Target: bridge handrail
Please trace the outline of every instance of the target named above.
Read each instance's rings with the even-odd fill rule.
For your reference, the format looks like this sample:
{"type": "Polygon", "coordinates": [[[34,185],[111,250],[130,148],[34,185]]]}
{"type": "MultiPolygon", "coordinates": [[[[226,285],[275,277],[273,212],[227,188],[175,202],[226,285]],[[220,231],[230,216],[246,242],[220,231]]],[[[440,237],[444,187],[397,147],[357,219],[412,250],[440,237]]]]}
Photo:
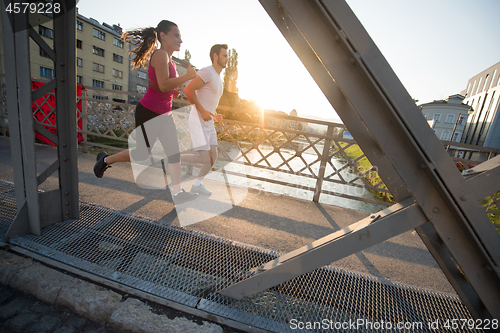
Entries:
{"type": "MultiPolygon", "coordinates": [[[[326,182],[354,187],[361,186],[386,198],[391,197],[382,181],[367,181],[367,179],[377,179],[377,168],[372,166],[359,169],[358,163],[365,158],[364,154],[351,156],[349,150],[356,146],[356,140],[341,137],[345,128],[344,124],[287,115],[283,113],[266,110],[262,123],[252,123],[236,120],[225,119],[217,125],[219,141],[237,144],[242,151],[242,161],[233,161],[254,167],[316,180],[316,186],[303,185],[301,188],[315,192],[314,201],[318,201],[320,193],[336,194],[325,190],[322,185],[326,182]],[[282,163],[276,167],[269,160],[269,156],[275,153],[282,157],[282,163]],[[316,159],[306,163],[301,154],[308,149],[316,159]],[[310,125],[323,127],[322,132],[310,132],[303,130],[310,125]],[[290,166],[291,161],[301,159],[304,165],[297,170],[290,166]],[[254,162],[249,156],[252,149],[263,157],[254,162]],[[353,171],[357,174],[352,180],[345,180],[343,173],[353,171]],[[346,163],[336,168],[331,159],[342,160],[346,163]],[[281,153],[285,150],[291,152],[292,157],[286,160],[281,153]],[[267,155],[262,152],[271,148],[275,150],[267,155]],[[245,134],[242,138],[237,132],[245,134]],[[322,145],[323,151],[317,150],[322,145]],[[325,148],[325,141],[329,144],[325,148]],[[274,124],[270,119],[275,119],[274,124]]],[[[84,96],[77,99],[84,101],[78,120],[82,119],[82,128],[77,131],[83,135],[82,150],[86,151],[89,146],[118,150],[125,149],[87,140],[90,136],[115,140],[124,143],[128,143],[128,136],[135,127],[134,115],[135,105],[107,100],[98,100],[84,96]]],[[[488,159],[500,154],[500,149],[471,145],[448,141],[441,141],[445,147],[460,148],[470,151],[488,153],[488,159]]],[[[186,109],[184,117],[181,112],[176,112],[176,125],[188,130],[186,109]]],[[[483,161],[454,157],[454,161],[463,163],[466,169],[483,161]]],[[[245,109],[223,106],[219,106],[218,111],[230,111],[245,114],[245,109]]],[[[181,99],[174,99],[174,108],[189,106],[189,101],[181,99]]],[[[376,203],[380,202],[368,199],[362,199],[349,195],[337,193],[337,195],[352,199],[376,203]]],[[[221,159],[229,158],[225,146],[221,143],[221,159]]],[[[270,178],[252,177],[273,183],[284,183],[270,178]]],[[[141,97],[142,94],[120,91],[121,94],[141,97]]],[[[190,142],[180,142],[184,148],[190,148],[190,142]]],[[[86,89],[98,91],[109,91],[94,87],[86,89]]],[[[2,109],[1,119],[7,117],[2,109]]],[[[296,188],[297,184],[285,184],[296,188]]],[[[110,89],[109,92],[118,93],[110,89]]]]}

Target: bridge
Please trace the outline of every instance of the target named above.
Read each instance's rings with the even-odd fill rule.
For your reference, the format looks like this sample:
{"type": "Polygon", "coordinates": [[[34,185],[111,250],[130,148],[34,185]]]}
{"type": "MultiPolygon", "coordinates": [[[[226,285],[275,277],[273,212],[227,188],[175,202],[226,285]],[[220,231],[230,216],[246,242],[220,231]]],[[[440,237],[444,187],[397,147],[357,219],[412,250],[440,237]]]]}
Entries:
{"type": "MultiPolygon", "coordinates": [[[[21,252],[56,262],[75,271],[83,271],[116,287],[143,293],[173,306],[205,316],[214,315],[236,326],[279,332],[291,330],[291,321],[303,323],[331,319],[331,325],[353,321],[427,324],[456,318],[492,320],[500,317],[499,282],[499,236],[481,204],[482,199],[499,191],[500,159],[493,150],[489,159],[462,175],[368,35],[344,1],[295,2],[261,0],[262,4],[325,94],[385,185],[375,184],[377,191],[390,193],[396,203],[365,216],[354,212],[330,232],[282,253],[202,232],[128,214],[100,205],[80,201],[76,117],[76,112],[57,112],[61,110],[76,110],[74,51],[64,48],[74,42],[75,16],[74,2],[63,2],[65,10],[54,18],[54,50],[44,44],[22,14],[10,18],[2,7],[6,51],[15,64],[6,69],[10,142],[10,150],[23,153],[12,155],[13,183],[2,183],[2,194],[5,240],[21,252]],[[456,292],[456,296],[396,283],[341,269],[329,264],[408,232],[417,234],[456,292]],[[56,79],[32,92],[30,85],[28,38],[35,40],[55,62],[56,79]],[[31,103],[54,90],[57,118],[57,137],[33,121],[31,103]],[[40,173],[33,130],[49,137],[56,145],[55,155],[40,173]],[[42,184],[53,185],[41,192],[42,184]],[[57,182],[50,176],[57,172],[57,182]]],[[[243,125],[226,121],[220,130],[242,149],[240,164],[310,179],[315,183],[305,187],[314,193],[309,212],[321,213],[330,224],[337,221],[319,204],[320,196],[339,193],[323,189],[328,182],[352,186],[365,182],[364,172],[349,180],[343,179],[344,168],[331,162],[334,155],[349,156],[345,149],[354,142],[343,142],[334,136],[335,124],[322,124],[327,127],[326,135],[305,135],[292,128],[284,129],[270,126],[246,148],[234,138],[234,127],[239,126],[249,136],[251,124],[243,125]],[[293,159],[302,159],[303,149],[312,149],[318,157],[296,168],[282,151],[293,149],[293,159]],[[264,152],[262,140],[274,142],[272,151],[264,152]],[[260,152],[261,158],[253,161],[248,153],[251,149],[260,152]],[[283,142],[271,140],[273,133],[285,133],[283,142]],[[271,153],[283,159],[277,165],[270,162],[271,153]],[[306,146],[296,145],[299,138],[306,146]]],[[[227,192],[237,195],[244,187],[232,184],[227,192]]],[[[274,209],[288,198],[274,198],[274,209]]],[[[346,165],[352,167],[357,160],[346,159],[346,165]]],[[[355,200],[350,194],[342,194],[344,199],[355,200]]],[[[227,177],[229,173],[222,166],[221,173],[227,177]]],[[[290,181],[282,181],[282,186],[290,186],[290,181]]],[[[294,221],[284,213],[283,219],[294,221]]],[[[184,180],[189,179],[189,166],[184,180]]],[[[258,216],[260,209],[251,209],[258,216]]],[[[238,208],[233,199],[232,208],[238,208]]]]}

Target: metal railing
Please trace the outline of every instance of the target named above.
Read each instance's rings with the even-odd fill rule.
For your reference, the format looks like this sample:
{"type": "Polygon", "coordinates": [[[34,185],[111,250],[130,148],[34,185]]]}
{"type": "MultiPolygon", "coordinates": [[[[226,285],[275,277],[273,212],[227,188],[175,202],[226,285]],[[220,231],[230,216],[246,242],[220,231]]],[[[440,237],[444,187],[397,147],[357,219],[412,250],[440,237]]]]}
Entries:
{"type": "MultiPolygon", "coordinates": [[[[387,196],[391,195],[381,180],[374,183],[368,181],[369,177],[376,178],[376,166],[356,166],[358,162],[365,158],[363,153],[354,157],[351,150],[355,150],[356,144],[354,140],[341,138],[345,126],[341,124],[295,117],[269,111],[256,123],[224,119],[221,123],[216,123],[219,143],[219,161],[252,167],[256,172],[241,173],[225,169],[226,173],[279,185],[297,188],[314,193],[313,201],[318,201],[321,193],[386,206],[390,204],[376,199],[357,196],[356,193],[367,190],[387,196]],[[325,188],[326,183],[348,187],[335,190],[325,188]],[[236,146],[239,150],[238,156],[235,160],[233,150],[236,146]]],[[[90,138],[101,138],[110,139],[126,144],[135,124],[134,119],[135,106],[106,100],[97,100],[82,96],[83,103],[82,112],[82,132],[83,136],[82,147],[85,152],[91,146],[109,149],[118,149],[102,143],[94,142],[90,138]]],[[[188,133],[189,102],[175,99],[173,117],[179,132],[188,133]]],[[[189,151],[191,147],[189,135],[179,135],[179,143],[182,151],[189,151]]],[[[246,112],[239,108],[220,107],[218,111],[246,112]]]]}
{"type": "MultiPolygon", "coordinates": [[[[372,166],[358,147],[355,140],[341,137],[346,127],[342,124],[291,116],[276,112],[265,112],[259,122],[254,123],[225,119],[216,125],[219,143],[219,160],[248,166],[257,171],[244,173],[226,170],[226,173],[273,184],[297,188],[313,193],[313,201],[318,201],[321,193],[369,203],[388,206],[392,197],[377,173],[377,166],[372,166]],[[371,198],[358,195],[360,190],[367,190],[374,194],[371,198]],[[236,147],[240,150],[237,159],[231,151],[236,147]],[[344,188],[338,191],[338,186],[344,188]]],[[[135,105],[107,100],[97,100],[86,96],[78,97],[83,103],[77,119],[82,124],[78,131],[82,138],[80,144],[85,153],[89,147],[97,147],[105,149],[122,150],[127,148],[128,138],[135,126],[135,105]],[[113,143],[100,143],[98,139],[113,140],[113,143]]],[[[180,133],[188,133],[189,102],[177,98],[174,102],[174,120],[180,133]]],[[[485,153],[490,158],[500,154],[500,150],[491,148],[467,145],[454,142],[443,141],[444,146],[485,153]]],[[[191,147],[189,135],[179,135],[179,143],[182,151],[189,151],[191,147]]],[[[465,168],[483,162],[476,160],[454,157],[455,161],[462,162],[465,168]]],[[[222,106],[217,109],[221,112],[228,111],[244,114],[244,109],[226,107],[222,106]]],[[[93,90],[115,93],[118,91],[89,88],[93,90]]],[[[5,108],[2,107],[1,118],[6,118],[5,108]]],[[[139,94],[120,92],[124,95],[142,96],[139,94]]],[[[187,173],[192,173],[192,165],[187,165],[187,173]]],[[[43,126],[51,126],[45,122],[43,126]]],[[[51,92],[45,98],[50,98],[51,92]]],[[[491,204],[488,208],[491,213],[491,204]]]]}

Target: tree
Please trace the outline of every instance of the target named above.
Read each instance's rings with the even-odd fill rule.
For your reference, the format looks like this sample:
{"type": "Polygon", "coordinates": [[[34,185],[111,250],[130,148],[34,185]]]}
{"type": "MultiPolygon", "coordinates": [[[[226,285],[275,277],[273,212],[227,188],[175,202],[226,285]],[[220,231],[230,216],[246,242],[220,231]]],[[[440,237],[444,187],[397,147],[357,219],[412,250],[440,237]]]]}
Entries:
{"type": "Polygon", "coordinates": [[[228,61],[227,65],[225,69],[224,80],[224,88],[228,91],[233,93],[237,93],[236,82],[238,75],[237,64],[238,66],[238,54],[234,48],[228,51],[228,61]]]}
{"type": "Polygon", "coordinates": [[[187,48],[185,51],[184,60],[188,62],[190,62],[191,56],[191,54],[189,50],[187,48]]]}

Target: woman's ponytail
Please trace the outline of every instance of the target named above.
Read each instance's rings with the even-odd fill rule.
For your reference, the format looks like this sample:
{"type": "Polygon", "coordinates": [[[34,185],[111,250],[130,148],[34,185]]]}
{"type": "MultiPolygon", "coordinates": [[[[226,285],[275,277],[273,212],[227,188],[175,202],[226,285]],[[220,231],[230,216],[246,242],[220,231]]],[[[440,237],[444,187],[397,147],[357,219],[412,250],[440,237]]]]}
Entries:
{"type": "Polygon", "coordinates": [[[132,70],[141,67],[146,68],[147,63],[154,50],[160,32],[168,33],[172,26],[178,26],[174,23],[167,20],[162,20],[158,25],[156,29],[152,27],[128,31],[122,34],[122,38],[126,41],[136,45],[134,49],[131,52],[136,54],[132,63],[132,70]]]}
{"type": "Polygon", "coordinates": [[[147,63],[155,47],[157,39],[155,30],[152,26],[148,28],[131,30],[126,32],[122,34],[122,38],[126,41],[136,46],[131,52],[136,54],[132,62],[132,69],[135,69],[139,67],[143,67],[146,68],[147,63]]]}

